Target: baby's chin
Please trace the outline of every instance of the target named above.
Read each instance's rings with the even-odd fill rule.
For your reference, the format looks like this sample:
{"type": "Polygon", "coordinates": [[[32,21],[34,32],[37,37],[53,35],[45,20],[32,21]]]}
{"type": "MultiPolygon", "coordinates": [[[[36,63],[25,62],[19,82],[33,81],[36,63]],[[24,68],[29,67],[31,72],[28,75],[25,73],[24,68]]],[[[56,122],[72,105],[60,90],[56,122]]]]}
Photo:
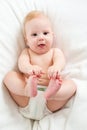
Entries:
{"type": "Polygon", "coordinates": [[[41,55],[46,53],[50,50],[48,49],[41,49],[35,52],[40,55],[41,55]]]}

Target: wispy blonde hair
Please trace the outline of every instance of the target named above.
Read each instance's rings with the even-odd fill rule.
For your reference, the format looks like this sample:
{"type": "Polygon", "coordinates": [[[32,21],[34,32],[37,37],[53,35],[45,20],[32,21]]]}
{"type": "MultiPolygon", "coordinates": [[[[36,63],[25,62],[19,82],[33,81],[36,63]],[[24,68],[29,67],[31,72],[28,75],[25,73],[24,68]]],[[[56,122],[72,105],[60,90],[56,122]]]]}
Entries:
{"type": "Polygon", "coordinates": [[[24,21],[24,28],[23,29],[24,37],[26,37],[25,26],[27,22],[35,18],[41,17],[42,16],[47,18],[48,20],[48,16],[46,15],[41,11],[39,11],[35,10],[30,12],[25,16],[24,21]]]}
{"type": "Polygon", "coordinates": [[[26,16],[24,20],[24,24],[25,26],[26,22],[38,17],[43,16],[48,18],[42,11],[38,11],[34,10],[34,11],[29,12],[26,16]]]}

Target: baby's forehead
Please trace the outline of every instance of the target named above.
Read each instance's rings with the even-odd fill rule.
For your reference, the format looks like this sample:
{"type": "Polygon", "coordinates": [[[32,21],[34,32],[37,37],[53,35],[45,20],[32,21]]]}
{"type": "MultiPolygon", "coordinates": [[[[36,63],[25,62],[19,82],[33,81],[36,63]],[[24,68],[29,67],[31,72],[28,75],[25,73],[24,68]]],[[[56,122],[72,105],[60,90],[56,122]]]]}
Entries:
{"type": "Polygon", "coordinates": [[[37,17],[27,21],[26,24],[26,25],[31,27],[32,26],[42,26],[47,27],[45,26],[53,27],[51,26],[51,22],[47,17],[43,16],[39,16],[41,17],[37,17]]]}
{"type": "Polygon", "coordinates": [[[34,18],[32,18],[32,19],[27,21],[27,22],[38,21],[39,22],[40,21],[47,22],[51,23],[51,22],[48,17],[42,15],[34,18]]]}

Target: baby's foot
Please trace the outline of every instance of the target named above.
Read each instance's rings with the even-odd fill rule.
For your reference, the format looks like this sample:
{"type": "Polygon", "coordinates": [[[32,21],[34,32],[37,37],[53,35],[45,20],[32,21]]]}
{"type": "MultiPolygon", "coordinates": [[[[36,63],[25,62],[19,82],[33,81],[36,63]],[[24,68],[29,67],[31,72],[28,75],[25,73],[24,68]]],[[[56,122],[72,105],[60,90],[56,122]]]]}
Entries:
{"type": "Polygon", "coordinates": [[[27,83],[25,89],[26,89],[25,92],[27,96],[31,97],[35,97],[37,94],[37,77],[34,75],[30,76],[27,80],[27,83]]]}
{"type": "Polygon", "coordinates": [[[48,89],[47,87],[45,94],[44,92],[44,95],[47,100],[48,99],[55,95],[59,89],[60,89],[61,85],[60,81],[57,79],[51,79],[49,83],[48,89]]]}

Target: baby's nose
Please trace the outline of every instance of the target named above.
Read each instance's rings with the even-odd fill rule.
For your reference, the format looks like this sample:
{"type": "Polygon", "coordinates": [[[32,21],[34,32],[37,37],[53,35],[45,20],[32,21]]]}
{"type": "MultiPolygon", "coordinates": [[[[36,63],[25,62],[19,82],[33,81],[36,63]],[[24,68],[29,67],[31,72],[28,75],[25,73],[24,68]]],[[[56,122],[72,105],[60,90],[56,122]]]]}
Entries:
{"type": "Polygon", "coordinates": [[[43,41],[44,39],[44,37],[42,33],[39,37],[39,40],[43,41]]]}

